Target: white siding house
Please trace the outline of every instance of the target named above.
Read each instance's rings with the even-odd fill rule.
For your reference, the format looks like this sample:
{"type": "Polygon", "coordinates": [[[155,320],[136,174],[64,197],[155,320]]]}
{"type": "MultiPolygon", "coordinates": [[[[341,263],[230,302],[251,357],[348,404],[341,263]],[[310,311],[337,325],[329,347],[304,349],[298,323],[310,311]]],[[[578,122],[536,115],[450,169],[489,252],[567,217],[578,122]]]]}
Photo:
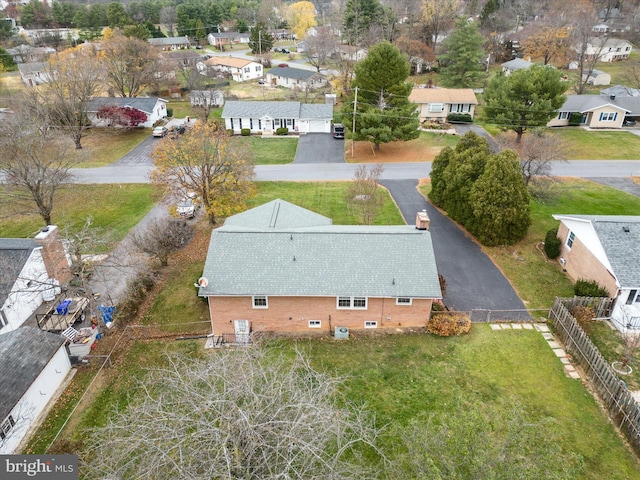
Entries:
{"type": "Polygon", "coordinates": [[[272,135],[279,128],[288,128],[289,132],[302,134],[307,133],[330,133],[333,114],[333,106],[326,104],[304,104],[300,102],[288,101],[227,101],[223,110],[222,117],[225,121],[225,128],[239,134],[242,129],[250,129],[251,133],[260,133],[264,135],[272,135]]]}
{"type": "Polygon", "coordinates": [[[167,100],[161,98],[151,97],[135,97],[131,98],[125,97],[99,97],[90,101],[87,107],[87,115],[94,126],[99,127],[103,127],[107,126],[105,121],[97,118],[98,111],[104,106],[114,106],[137,109],[141,111],[147,115],[147,121],[139,125],[142,127],[151,128],[159,120],[167,116],[167,100]]]}

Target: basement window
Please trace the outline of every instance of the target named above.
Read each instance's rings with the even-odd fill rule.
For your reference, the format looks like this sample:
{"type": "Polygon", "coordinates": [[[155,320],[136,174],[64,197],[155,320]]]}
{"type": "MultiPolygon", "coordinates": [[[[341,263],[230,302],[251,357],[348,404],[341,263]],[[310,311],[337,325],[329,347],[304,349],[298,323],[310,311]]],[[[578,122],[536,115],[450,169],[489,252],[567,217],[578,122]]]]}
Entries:
{"type": "Polygon", "coordinates": [[[0,439],[3,439],[2,440],[6,439],[14,425],[15,425],[15,421],[11,415],[10,414],[0,426],[0,439]]]}
{"type": "Polygon", "coordinates": [[[308,323],[308,327],[311,328],[321,328],[321,320],[309,320],[308,323]]]}
{"type": "Polygon", "coordinates": [[[378,322],[376,321],[365,321],[364,324],[364,328],[377,328],[378,326],[378,322]]]}

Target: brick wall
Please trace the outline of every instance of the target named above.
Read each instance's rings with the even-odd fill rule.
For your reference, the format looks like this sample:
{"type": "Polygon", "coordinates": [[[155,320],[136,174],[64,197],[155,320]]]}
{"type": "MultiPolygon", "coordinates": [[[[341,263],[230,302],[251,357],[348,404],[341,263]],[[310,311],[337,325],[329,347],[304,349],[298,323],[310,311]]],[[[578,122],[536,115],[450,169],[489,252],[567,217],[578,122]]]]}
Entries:
{"type": "Polygon", "coordinates": [[[209,297],[209,308],[212,321],[213,334],[218,335],[234,333],[234,320],[239,319],[250,320],[252,332],[309,332],[320,331],[329,332],[333,327],[344,326],[354,329],[364,329],[364,321],[378,321],[378,328],[424,327],[430,315],[432,299],[413,299],[412,305],[396,305],[396,298],[369,298],[366,310],[337,309],[336,297],[268,297],[268,309],[253,309],[251,297],[209,297]],[[321,320],[321,328],[309,328],[308,320],[321,320]]]}
{"type": "Polygon", "coordinates": [[[49,277],[58,280],[61,284],[69,282],[72,277],[70,266],[60,236],[59,231],[57,226],[48,226],[46,231],[41,231],[35,238],[36,243],[42,247],[42,255],[49,277]]]}
{"type": "Polygon", "coordinates": [[[576,235],[571,250],[567,247],[566,242],[569,231],[565,224],[561,223],[558,230],[558,237],[562,240],[561,255],[566,261],[565,268],[569,276],[574,282],[579,279],[595,280],[598,284],[607,289],[611,297],[616,298],[618,288],[616,284],[616,280],[600,261],[594,256],[580,240],[576,235]]]}

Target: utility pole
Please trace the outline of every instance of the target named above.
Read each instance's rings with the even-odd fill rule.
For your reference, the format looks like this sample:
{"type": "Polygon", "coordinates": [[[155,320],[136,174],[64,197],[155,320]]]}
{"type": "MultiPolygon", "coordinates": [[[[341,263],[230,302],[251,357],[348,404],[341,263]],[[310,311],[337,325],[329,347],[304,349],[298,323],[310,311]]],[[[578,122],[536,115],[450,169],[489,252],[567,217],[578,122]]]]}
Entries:
{"type": "Polygon", "coordinates": [[[357,104],[358,88],[356,85],[355,89],[354,104],[353,112],[352,127],[352,146],[351,144],[352,159],[354,156],[354,138],[356,122],[356,112],[357,104]]]}

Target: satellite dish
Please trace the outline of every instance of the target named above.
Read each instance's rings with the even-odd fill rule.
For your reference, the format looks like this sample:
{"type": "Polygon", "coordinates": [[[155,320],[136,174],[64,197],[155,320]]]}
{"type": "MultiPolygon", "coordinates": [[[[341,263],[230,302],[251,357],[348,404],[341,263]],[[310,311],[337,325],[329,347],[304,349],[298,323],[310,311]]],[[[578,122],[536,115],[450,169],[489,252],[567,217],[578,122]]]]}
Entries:
{"type": "Polygon", "coordinates": [[[200,277],[198,280],[197,285],[199,287],[203,287],[203,288],[208,286],[208,279],[204,277],[200,277]]]}

